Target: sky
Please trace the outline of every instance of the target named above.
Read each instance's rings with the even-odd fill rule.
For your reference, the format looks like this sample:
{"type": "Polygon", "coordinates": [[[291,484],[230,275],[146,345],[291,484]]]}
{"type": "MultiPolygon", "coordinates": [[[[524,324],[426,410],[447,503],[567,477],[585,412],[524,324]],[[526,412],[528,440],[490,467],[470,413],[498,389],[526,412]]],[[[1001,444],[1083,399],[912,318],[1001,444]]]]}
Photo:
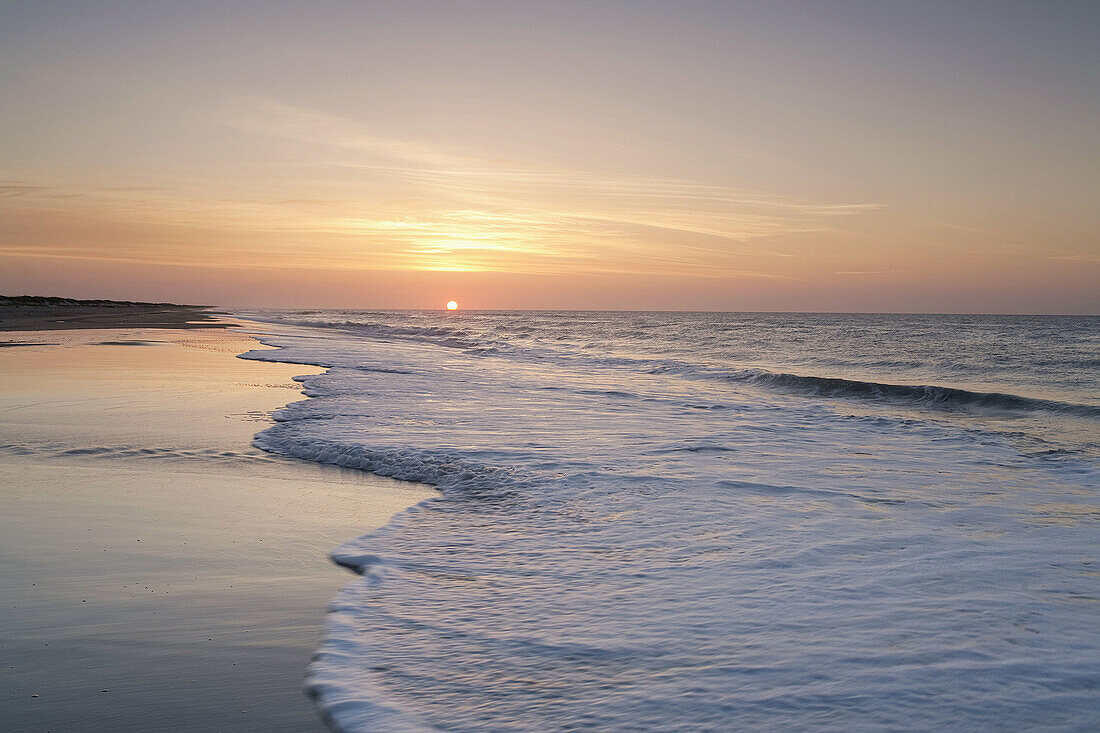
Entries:
{"type": "Polygon", "coordinates": [[[186,2],[43,2],[0,2],[0,292],[273,307],[437,308],[454,298],[465,308],[1042,313],[1100,314],[1100,4],[1093,2],[671,2],[420,2],[186,2]]]}

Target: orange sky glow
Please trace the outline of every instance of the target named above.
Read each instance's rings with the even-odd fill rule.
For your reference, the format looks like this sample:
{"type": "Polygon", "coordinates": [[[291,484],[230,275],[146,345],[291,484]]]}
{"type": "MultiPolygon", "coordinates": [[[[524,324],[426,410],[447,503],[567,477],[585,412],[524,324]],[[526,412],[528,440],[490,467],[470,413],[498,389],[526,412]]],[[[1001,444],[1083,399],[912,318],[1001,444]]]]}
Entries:
{"type": "Polygon", "coordinates": [[[555,4],[317,4],[282,13],[248,2],[205,6],[198,14],[158,3],[0,9],[0,292],[288,307],[437,308],[452,297],[466,309],[645,309],[1100,313],[1100,228],[1093,210],[1100,180],[1095,122],[1097,53],[1086,37],[1096,17],[1048,17],[1039,26],[1019,7],[990,24],[983,5],[913,18],[872,5],[736,4],[609,3],[570,13],[555,4]]]}

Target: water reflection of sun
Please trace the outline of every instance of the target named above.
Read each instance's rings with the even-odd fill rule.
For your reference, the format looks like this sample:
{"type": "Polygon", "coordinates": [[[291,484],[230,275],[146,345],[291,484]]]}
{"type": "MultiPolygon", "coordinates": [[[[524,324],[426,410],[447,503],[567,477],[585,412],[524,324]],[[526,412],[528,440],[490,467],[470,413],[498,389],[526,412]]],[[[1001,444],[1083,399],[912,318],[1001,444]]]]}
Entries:
{"type": "Polygon", "coordinates": [[[446,305],[447,309],[452,311],[458,309],[458,305],[457,301],[451,300],[446,305]]]}

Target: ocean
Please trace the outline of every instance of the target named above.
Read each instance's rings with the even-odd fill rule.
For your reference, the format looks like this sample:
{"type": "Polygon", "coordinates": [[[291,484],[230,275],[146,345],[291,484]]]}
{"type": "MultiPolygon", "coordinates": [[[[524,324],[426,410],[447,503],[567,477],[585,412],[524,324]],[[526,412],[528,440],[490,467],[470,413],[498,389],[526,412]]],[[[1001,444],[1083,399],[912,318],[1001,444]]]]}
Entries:
{"type": "Polygon", "coordinates": [[[339,593],[306,684],[324,715],[340,730],[439,731],[1096,730],[1100,712],[1100,317],[591,312],[256,311],[239,314],[268,324],[262,342],[280,349],[251,351],[244,358],[324,366],[326,373],[301,379],[308,399],[284,407],[255,445],[274,453],[433,484],[442,494],[397,516],[389,526],[336,548],[334,560],[362,574],[339,593]]]}

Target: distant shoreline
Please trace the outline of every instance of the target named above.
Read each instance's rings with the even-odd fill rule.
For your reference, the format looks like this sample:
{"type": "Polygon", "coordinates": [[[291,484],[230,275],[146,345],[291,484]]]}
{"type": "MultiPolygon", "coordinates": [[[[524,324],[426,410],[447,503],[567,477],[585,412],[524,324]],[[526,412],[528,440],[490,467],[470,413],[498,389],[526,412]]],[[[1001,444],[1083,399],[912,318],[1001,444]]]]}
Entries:
{"type": "Polygon", "coordinates": [[[101,300],[83,300],[55,297],[29,296],[0,296],[0,331],[26,331],[83,329],[158,328],[181,329],[208,328],[224,328],[237,325],[223,320],[209,306],[101,300]]]}

